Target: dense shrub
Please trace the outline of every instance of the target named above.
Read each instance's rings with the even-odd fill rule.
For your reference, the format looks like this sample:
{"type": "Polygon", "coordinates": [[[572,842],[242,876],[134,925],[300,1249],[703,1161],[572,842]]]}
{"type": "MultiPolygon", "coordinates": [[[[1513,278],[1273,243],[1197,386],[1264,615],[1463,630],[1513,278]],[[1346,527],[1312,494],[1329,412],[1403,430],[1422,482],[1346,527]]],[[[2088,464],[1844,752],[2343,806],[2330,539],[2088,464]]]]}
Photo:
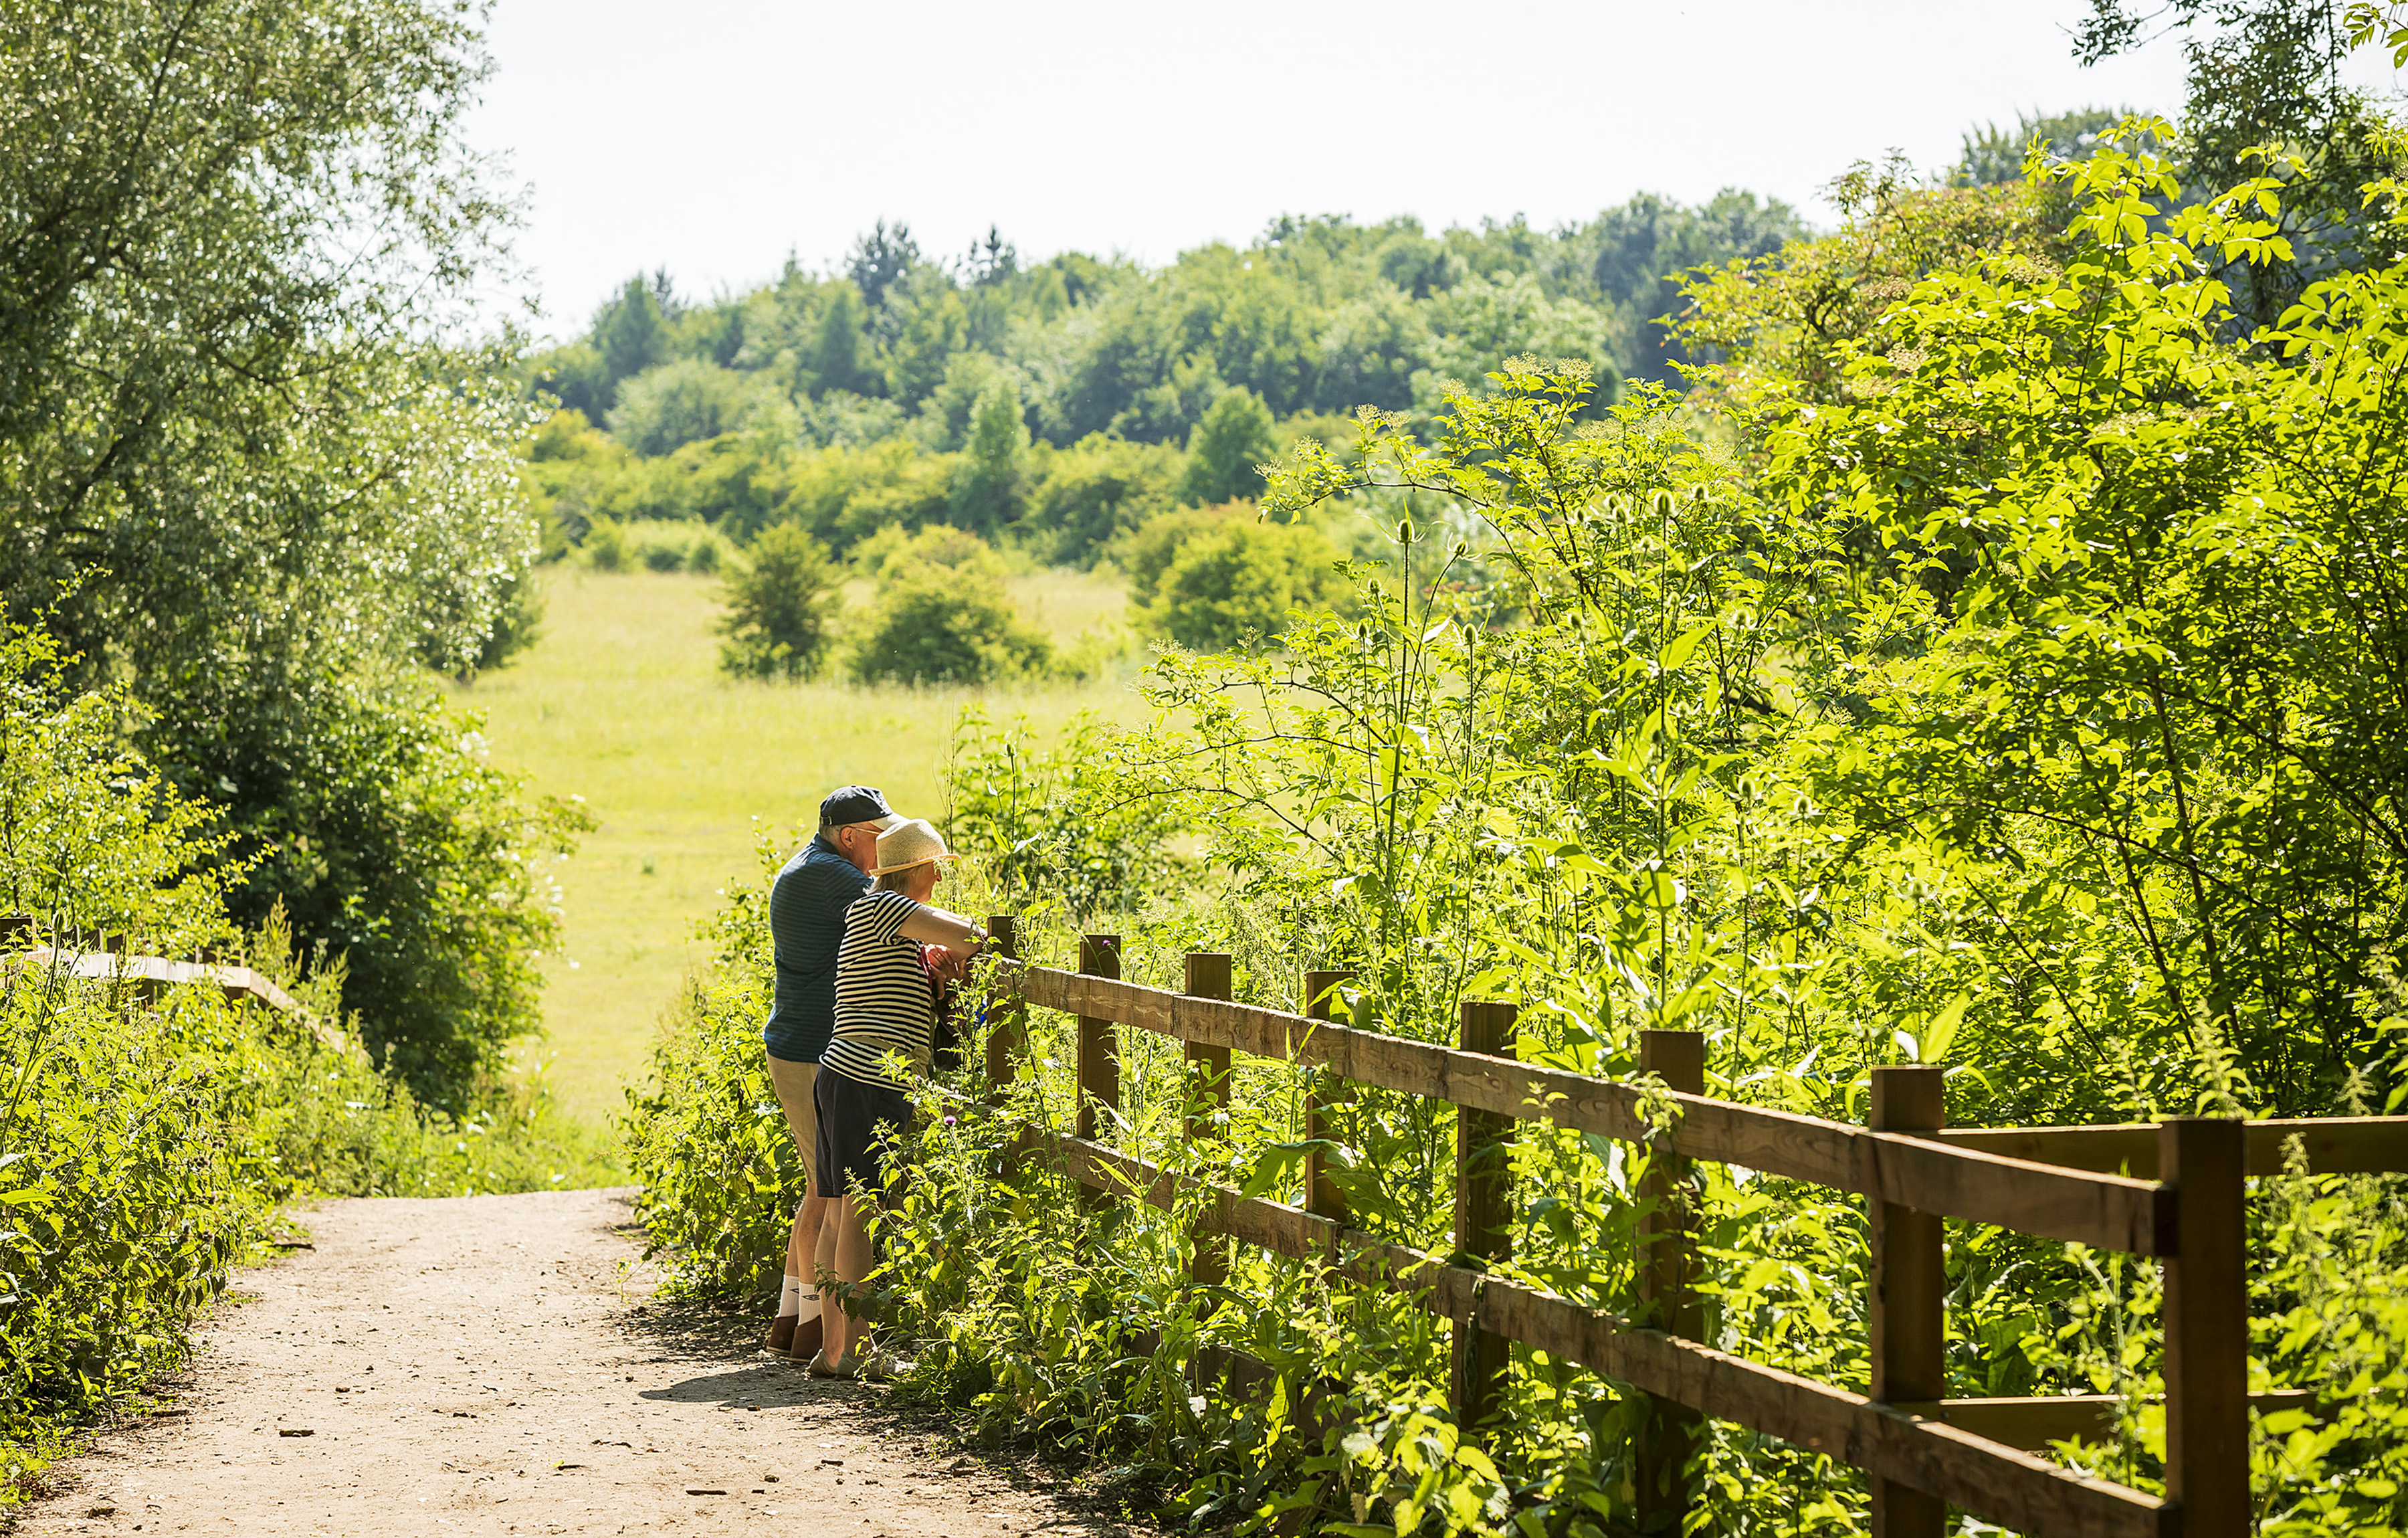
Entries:
{"type": "Polygon", "coordinates": [[[790,418],[793,411],[761,381],[701,359],[683,359],[661,365],[630,378],[619,386],[617,402],[607,414],[612,437],[637,453],[649,456],[665,455],[685,445],[739,430],[760,415],[782,408],[790,418]]]}
{"type": "Polygon", "coordinates": [[[939,525],[882,553],[877,569],[879,593],[852,654],[852,671],[864,682],[973,683],[1043,671],[1052,661],[1053,646],[1022,621],[1002,583],[1002,564],[994,550],[973,535],[939,525]]]}
{"type": "Polygon", "coordinates": [[[1319,609],[1350,599],[1349,585],[1336,568],[1338,553],[1316,529],[1240,519],[1226,519],[1182,542],[1157,579],[1143,615],[1152,626],[1184,646],[1212,651],[1235,645],[1247,637],[1275,638],[1288,626],[1292,611],[1319,609]]]}
{"type": "Polygon", "coordinates": [[[739,676],[800,678],[816,673],[832,640],[832,624],[842,600],[840,574],[819,539],[799,528],[781,525],[757,535],[740,565],[723,579],[722,669],[739,676]]]}
{"type": "MultiPolygon", "coordinates": [[[[1268,488],[1274,517],[1332,502],[1403,510],[1385,565],[1354,567],[1354,615],[1306,608],[1275,650],[1162,654],[1142,684],[1153,724],[1084,749],[1095,794],[1049,765],[1065,806],[1170,802],[1199,844],[1184,883],[1119,922],[1124,976],[1176,987],[1181,951],[1226,952],[1239,999],[1288,1005],[1301,966],[1351,966],[1356,1022],[1417,1041],[1448,1040],[1467,997],[1517,1004],[1514,1054],[1540,1066],[1629,1079],[1644,1028],[1699,1030],[1713,1093],[1853,1124],[1877,1066],[1945,1063],[1952,1126],[2107,1122],[2189,1114],[2354,1114],[2408,1103],[2402,856],[2401,616],[2385,603],[2401,539],[2408,272],[2338,276],[2263,351],[2225,346],[2195,252],[2263,241],[2273,183],[2148,224],[2173,189],[2158,169],[2106,150],[2056,175],[2077,205],[2064,261],[1977,261],[1927,274],[1864,337],[1834,339],[1835,400],[1739,371],[1751,473],[1647,385],[1595,421],[1587,368],[1513,362],[1482,388],[1455,390],[1435,447],[1385,422],[1346,460],[1308,453],[1268,488]],[[1425,572],[1426,512],[1480,521],[1493,544],[1452,543],[1425,572]]],[[[1053,1436],[1166,1490],[1199,1529],[1593,1533],[1631,1526],[1638,1396],[1517,1351],[1499,1423],[1468,1452],[1447,1407],[1445,1335],[1393,1297],[1241,1245],[1218,1284],[1197,1284],[1186,1209],[1096,1212],[960,1080],[930,1085],[866,1302],[921,1350],[911,1389],[963,1408],[992,1434],[1053,1436]],[[1248,1351],[1278,1379],[1240,1398],[1198,1372],[1205,1346],[1248,1351]]],[[[2250,1195],[2252,1382],[2314,1388],[2322,1407],[2259,1416],[2248,1455],[2258,1531],[2296,1538],[2396,1530],[2408,1513],[2408,1234],[2400,1177],[2307,1177],[2297,1164],[2250,1195]]],[[[2155,1263],[1967,1224],[1950,1230],[1948,1398],[2105,1393],[2119,1403],[2116,1435],[2046,1455],[2154,1494],[2164,1479],[2163,1298],[2155,1263]]],[[[1864,1209],[1846,1194],[1709,1164],[1691,1187],[1712,1266],[1704,1337],[1722,1350],[1861,1392],[1870,1388],[1864,1209]]],[[[1513,1141],[1510,1278],[1616,1315],[1636,1310],[1634,1160],[1599,1141],[1525,1123],[1513,1141]]],[[[1241,1058],[1228,1113],[1196,1138],[1178,1045],[1124,1031],[1114,1147],[1263,1194],[1297,1192],[1304,1072],[1241,1058]]],[[[1454,1118],[1432,1101],[1360,1090],[1329,1109],[1330,1171],[1361,1229],[1444,1253],[1454,1118]]],[[[1796,1535],[1861,1528],[1865,1479],[1825,1454],[1715,1423],[1699,1434],[1709,1531],[1796,1535]]],[[[996,785],[1017,772],[1015,743],[967,752],[965,842],[996,866],[1061,855],[996,785]]],[[[1039,1014],[1008,1111],[1058,1128],[1078,1101],[1067,1021],[1039,1014]]],[[[1074,953],[1073,868],[1021,886],[1024,955],[1060,966],[1074,953]]],[[[1157,599],[1198,543],[1255,524],[1202,517],[1159,568],[1157,599]]]]}
{"type": "MultiPolygon", "coordinates": [[[[477,716],[452,710],[430,680],[399,671],[366,678],[320,671],[287,674],[283,687],[292,710],[314,723],[308,733],[292,732],[289,717],[225,712],[223,729],[209,742],[186,746],[176,779],[194,791],[221,782],[232,791],[219,802],[240,834],[228,848],[247,862],[227,891],[236,919],[254,926],[280,903],[299,936],[346,961],[344,1008],[358,1013],[368,1049],[426,1102],[465,1113],[497,1081],[509,1044],[541,1029],[539,957],[558,938],[557,886],[547,869],[592,822],[580,802],[525,795],[521,779],[490,764],[477,716]]],[[[249,694],[249,679],[194,681],[188,700],[221,686],[249,694]]]]}
{"type": "Polygon", "coordinates": [[[1182,455],[1175,446],[1138,444],[1096,435],[1068,449],[1044,454],[1025,523],[1026,530],[1041,554],[1058,563],[1090,567],[1113,541],[1173,505],[1182,455]]]}

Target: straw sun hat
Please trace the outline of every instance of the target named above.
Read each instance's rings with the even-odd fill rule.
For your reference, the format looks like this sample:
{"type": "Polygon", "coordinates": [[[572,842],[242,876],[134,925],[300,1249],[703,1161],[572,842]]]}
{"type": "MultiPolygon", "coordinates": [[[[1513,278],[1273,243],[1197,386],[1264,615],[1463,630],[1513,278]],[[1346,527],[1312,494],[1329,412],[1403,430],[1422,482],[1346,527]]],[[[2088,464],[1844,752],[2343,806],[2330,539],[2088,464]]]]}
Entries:
{"type": "Polygon", "coordinates": [[[949,851],[940,833],[924,818],[901,822],[878,835],[875,864],[869,874],[879,877],[939,860],[952,860],[959,857],[949,851]]]}

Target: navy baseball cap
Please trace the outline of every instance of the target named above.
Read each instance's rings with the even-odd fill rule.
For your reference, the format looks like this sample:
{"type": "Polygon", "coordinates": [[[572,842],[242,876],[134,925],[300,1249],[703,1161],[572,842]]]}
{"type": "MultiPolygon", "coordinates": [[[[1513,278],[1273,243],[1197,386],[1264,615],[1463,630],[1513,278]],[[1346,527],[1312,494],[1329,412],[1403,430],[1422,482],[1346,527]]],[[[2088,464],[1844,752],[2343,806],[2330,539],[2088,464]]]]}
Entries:
{"type": "Polygon", "coordinates": [[[820,821],[823,826],[837,826],[859,824],[876,824],[882,831],[906,820],[890,809],[881,790],[874,787],[848,784],[830,794],[820,805],[820,821]]]}

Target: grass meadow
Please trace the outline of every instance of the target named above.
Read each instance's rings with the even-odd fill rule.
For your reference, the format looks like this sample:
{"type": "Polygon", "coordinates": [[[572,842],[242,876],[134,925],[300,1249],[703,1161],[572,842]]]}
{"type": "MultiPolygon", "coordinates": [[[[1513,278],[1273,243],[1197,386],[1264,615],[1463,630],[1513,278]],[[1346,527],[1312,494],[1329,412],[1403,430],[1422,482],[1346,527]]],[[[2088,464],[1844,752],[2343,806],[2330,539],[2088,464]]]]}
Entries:
{"type": "MultiPolygon", "coordinates": [[[[717,671],[716,579],[678,573],[603,573],[561,566],[544,569],[546,614],[539,640],[509,667],[455,689],[455,703],[482,714],[494,763],[528,776],[536,791],[583,798],[599,825],[555,870],[564,901],[564,948],[545,960],[547,1038],[525,1049],[524,1067],[542,1067],[565,1110],[596,1125],[622,1106],[620,1084],[640,1069],[657,1018],[703,956],[693,931],[730,882],[754,880],[754,827],[767,826],[789,851],[828,788],[850,782],[880,785],[905,814],[941,816],[941,762],[960,706],[976,699],[1000,716],[1023,712],[1049,729],[1084,708],[1135,721],[1143,708],[1128,685],[1135,659],[1091,683],[981,690],[733,682],[717,671]]],[[[1028,619],[1066,646],[1125,620],[1125,592],[1114,578],[1046,570],[1011,579],[1013,597],[1028,619]]],[[[855,608],[867,600],[864,586],[848,595],[855,608]]]]}

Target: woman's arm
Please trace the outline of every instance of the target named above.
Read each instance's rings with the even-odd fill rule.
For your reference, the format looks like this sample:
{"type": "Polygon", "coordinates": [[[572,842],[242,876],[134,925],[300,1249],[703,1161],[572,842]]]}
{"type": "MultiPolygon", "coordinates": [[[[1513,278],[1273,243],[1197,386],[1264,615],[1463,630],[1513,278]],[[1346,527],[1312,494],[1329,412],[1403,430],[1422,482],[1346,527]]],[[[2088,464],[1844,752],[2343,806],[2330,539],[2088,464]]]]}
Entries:
{"type": "Polygon", "coordinates": [[[923,902],[903,922],[899,930],[904,937],[925,943],[939,944],[957,953],[966,953],[976,947],[984,938],[982,928],[968,919],[923,902]]]}

